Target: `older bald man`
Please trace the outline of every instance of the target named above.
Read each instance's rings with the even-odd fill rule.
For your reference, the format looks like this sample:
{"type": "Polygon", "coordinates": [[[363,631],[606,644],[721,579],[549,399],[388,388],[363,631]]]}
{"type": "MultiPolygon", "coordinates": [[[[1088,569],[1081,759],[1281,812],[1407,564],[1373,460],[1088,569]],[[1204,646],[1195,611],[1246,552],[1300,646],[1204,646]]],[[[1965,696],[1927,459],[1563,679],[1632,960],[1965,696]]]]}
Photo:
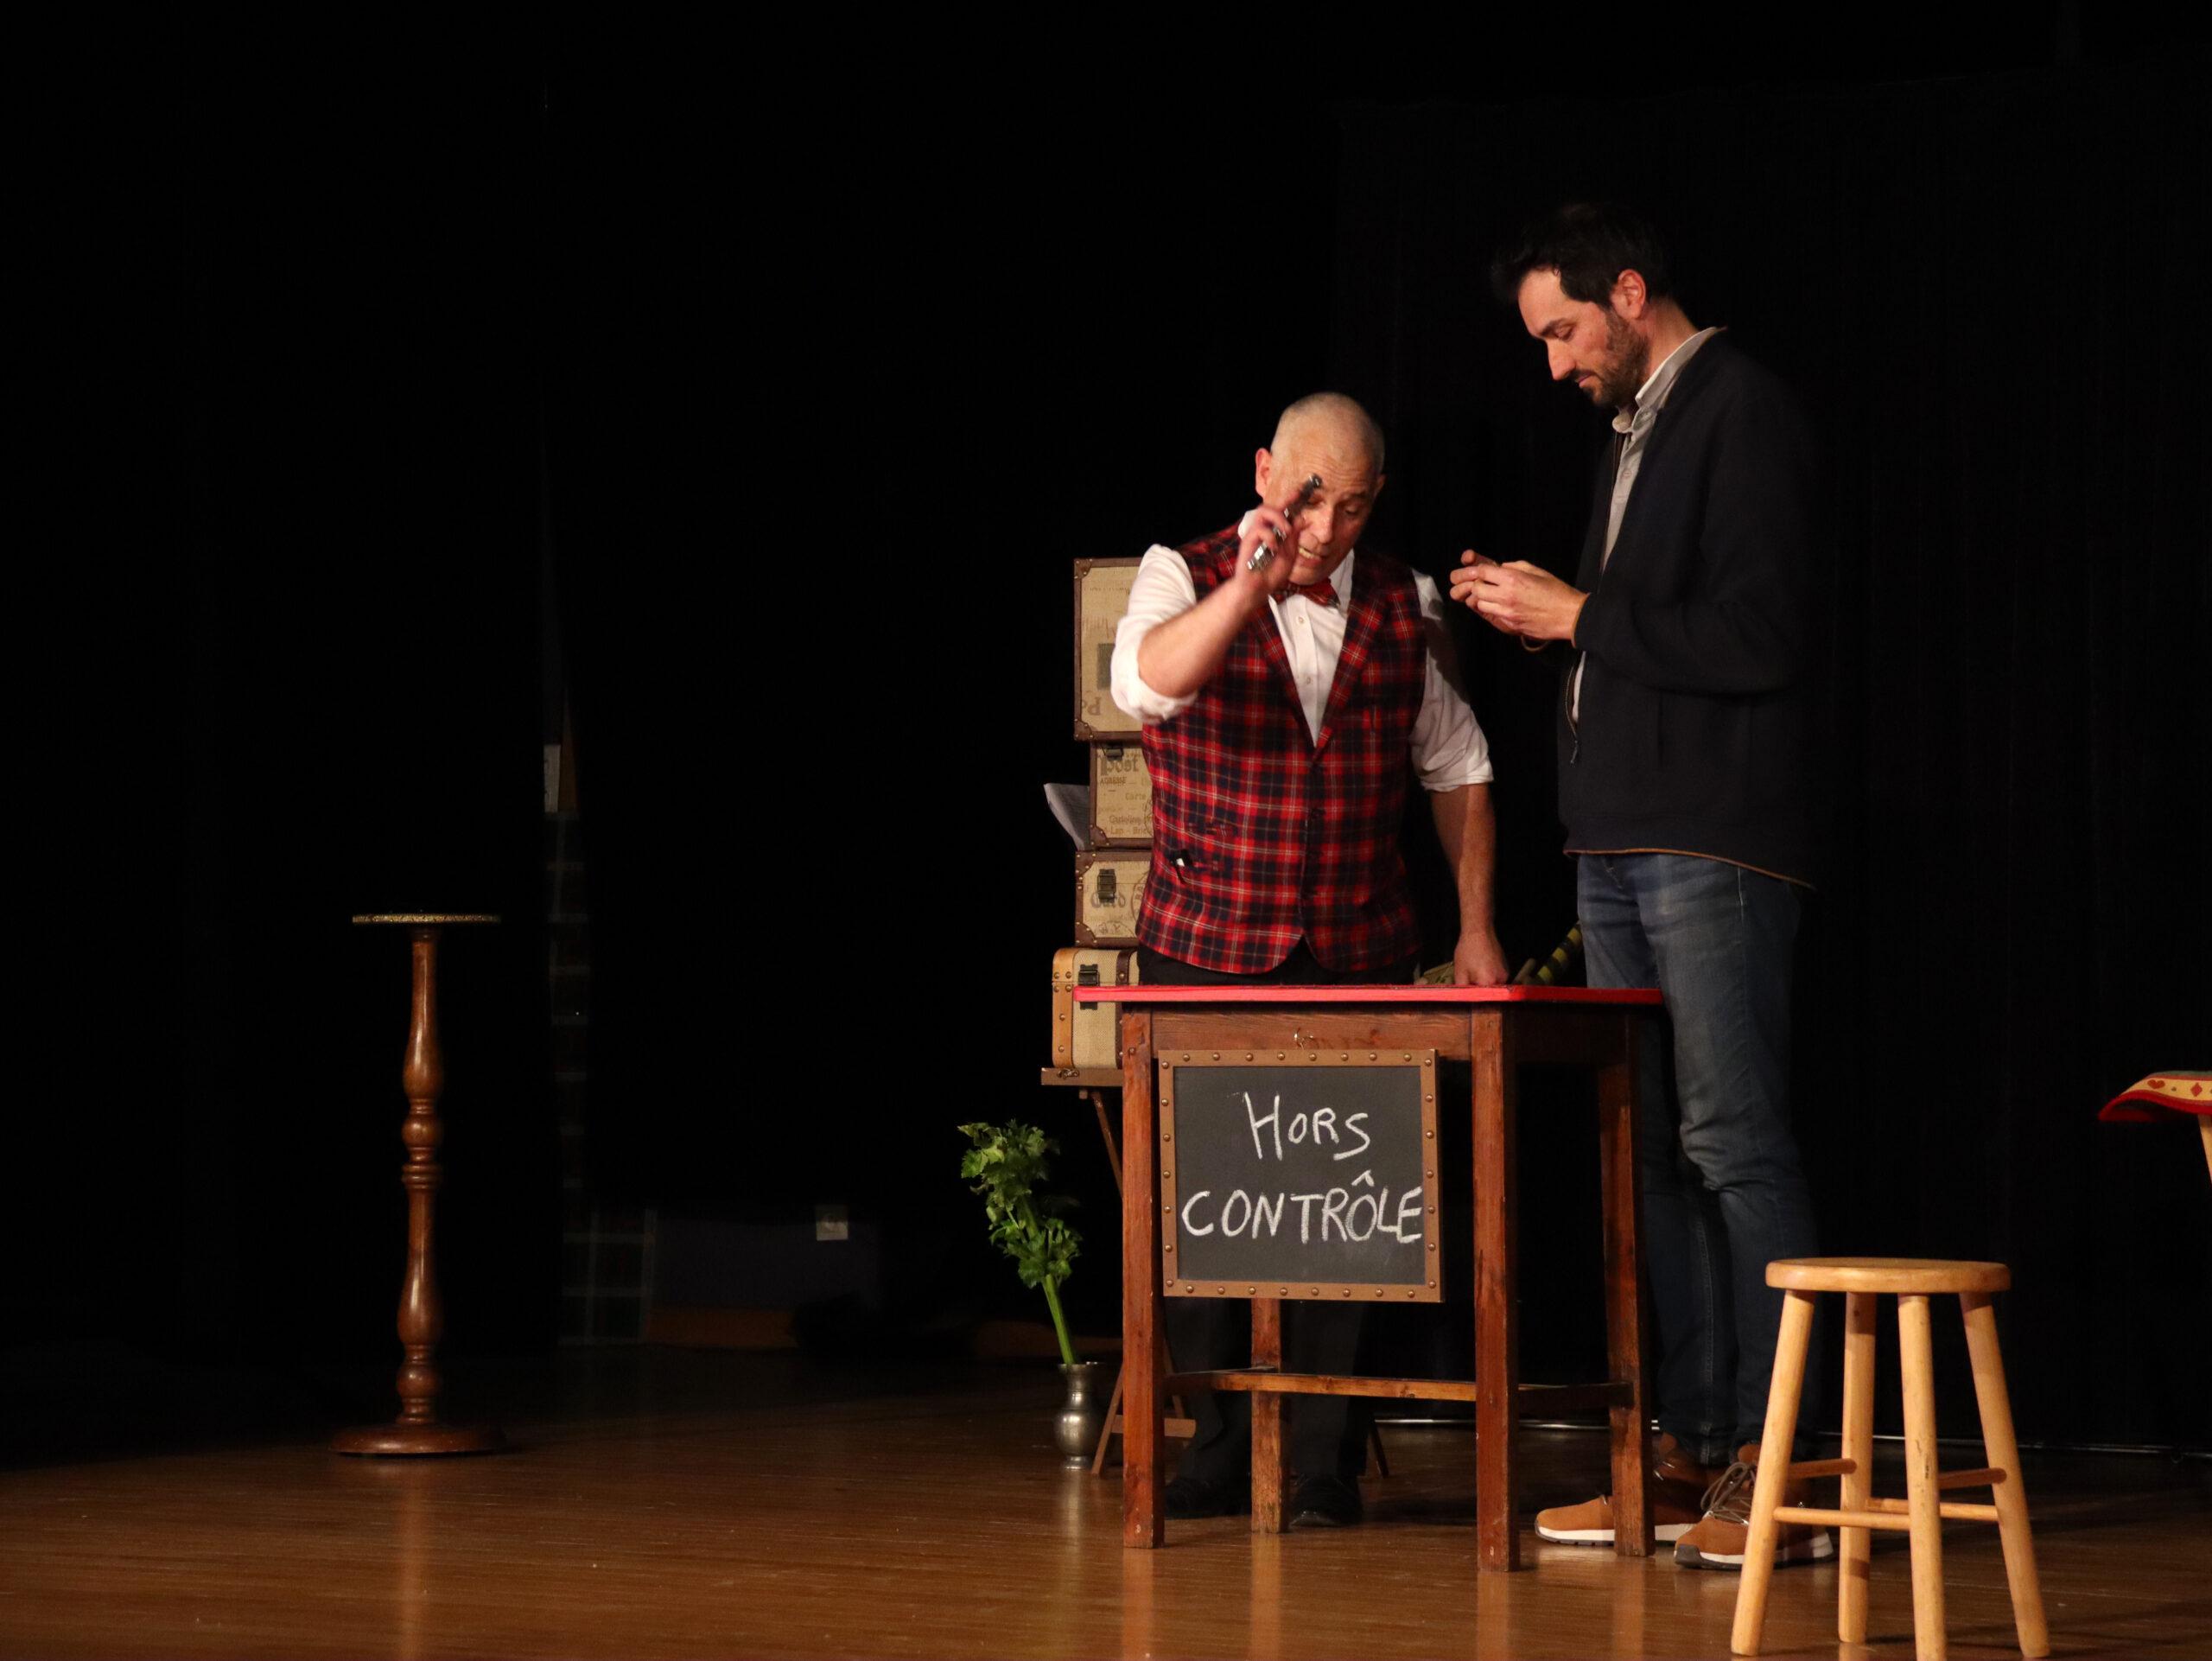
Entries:
{"type": "MultiPolygon", "coordinates": [[[[1421,933],[1398,845],[1411,778],[1424,792],[1456,881],[1460,916],[1453,976],[1459,983],[1501,984],[1509,976],[1493,925],[1491,769],[1483,732],[1449,676],[1450,649],[1435,584],[1360,540],[1385,481],[1383,436],[1366,410],[1343,394],[1317,393],[1291,404],[1254,461],[1255,506],[1236,525],[1178,547],[1147,552],[1116,640],[1111,692],[1121,709],[1141,721],[1154,801],[1153,859],[1139,917],[1141,977],[1150,984],[1407,983],[1414,976],[1421,933]]],[[[1293,1524],[1338,1525],[1357,1521],[1364,1427],[1344,1397],[1301,1396],[1290,1410],[1293,1524]]],[[[1171,1518],[1242,1511],[1249,1501],[1249,1403],[1236,1395],[1196,1403],[1198,1430],[1165,1496],[1171,1518]]],[[[1166,1314],[1177,1365],[1193,1369],[1241,1365],[1249,1330],[1241,1302],[1178,1298],[1166,1314]]],[[[1364,1312],[1309,1304],[1291,1312],[1285,1361],[1298,1371],[1353,1371],[1364,1312]]]]}

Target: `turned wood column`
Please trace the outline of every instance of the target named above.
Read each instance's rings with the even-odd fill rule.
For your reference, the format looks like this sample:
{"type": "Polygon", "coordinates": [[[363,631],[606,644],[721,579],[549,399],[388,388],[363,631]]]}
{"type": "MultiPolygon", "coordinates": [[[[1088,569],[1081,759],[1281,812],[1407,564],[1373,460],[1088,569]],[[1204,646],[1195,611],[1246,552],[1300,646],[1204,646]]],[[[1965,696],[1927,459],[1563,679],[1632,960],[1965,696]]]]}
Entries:
{"type": "Polygon", "coordinates": [[[435,1272],[435,1196],[442,1177],[436,1156],[444,1130],[436,1111],[444,1080],[436,1016],[436,960],[441,929],[446,926],[498,923],[498,917],[486,914],[377,914],[354,917],[355,924],[404,926],[410,935],[412,970],[411,1015],[402,1077],[409,1109],[400,1132],[407,1153],[400,1179],[408,1193],[408,1250],[397,1324],[404,1354],[397,1381],[402,1411],[392,1423],[349,1429],[334,1438],[333,1451],[346,1454],[428,1455],[490,1451],[505,1446],[505,1436],[496,1426],[446,1424],[437,1419],[436,1399],[442,1381],[433,1359],[444,1317],[435,1272]]]}

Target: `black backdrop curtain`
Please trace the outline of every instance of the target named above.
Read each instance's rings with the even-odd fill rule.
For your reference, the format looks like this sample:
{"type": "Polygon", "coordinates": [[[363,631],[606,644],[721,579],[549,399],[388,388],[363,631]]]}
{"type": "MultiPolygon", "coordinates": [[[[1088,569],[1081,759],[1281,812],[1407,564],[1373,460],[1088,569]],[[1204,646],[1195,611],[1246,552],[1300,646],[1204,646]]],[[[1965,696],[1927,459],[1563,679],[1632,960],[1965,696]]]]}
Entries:
{"type": "MultiPolygon", "coordinates": [[[[1482,256],[1522,208],[1597,188],[1639,195],[1675,228],[1689,302],[1804,389],[1834,455],[1835,865],[1806,939],[1802,1089],[1831,1244],[2005,1257],[2019,1272],[2005,1330],[2030,1435],[2203,1441],[2203,1389],[2166,1345],[2208,1308],[2204,1172],[2178,1131],[2095,1127],[2094,1104],[2142,1072],[2204,1055],[2204,693],[2189,669],[2206,608],[2202,333],[2188,299],[2205,193],[2189,117],[2205,103],[2203,59],[1904,86],[1448,109],[1299,101],[1278,120],[1224,118],[1231,75],[1182,98],[1143,61],[1110,90],[1058,79],[1021,95],[906,75],[839,103],[778,112],[730,85],[625,79],[675,48],[480,31],[474,51],[304,40],[154,42],[138,106],[58,235],[27,240],[48,280],[35,316],[64,359],[41,434],[70,523],[39,550],[22,622],[41,939],[35,1117],[63,1146],[29,1170],[54,1260],[8,1294],[11,1333],[110,1338],[225,1361],[386,1357],[398,1261],[397,964],[341,920],[372,906],[489,905],[511,918],[450,979],[447,1280],[454,1350],[543,1344],[557,1293],[558,1194],[542,955],[536,614],[542,534],[550,540],[580,738],[594,923],[594,1176],[661,1202],[781,1215],[836,1196],[900,1215],[920,1297],[1003,1268],[929,1250],[978,1232],[950,1168],[958,1118],[1029,1113],[1066,1136],[1071,1181],[1109,1205],[1084,1123],[1037,1097],[1047,962],[1068,935],[1066,858],[1038,787],[1081,773],[1065,706],[1067,562],[1210,530],[1245,505],[1250,454],[1288,398],[1332,381],[1373,403],[1394,441],[1378,540],[1440,571],[1462,544],[1560,564],[1579,533],[1593,423],[1482,292],[1482,256]]],[[[1500,761],[1508,951],[1548,948],[1572,904],[1550,802],[1549,677],[1516,649],[1470,630],[1466,666],[1500,761]]],[[[1075,1301],[1094,1330],[1112,1325],[1111,1228],[1096,1228],[1075,1301]]],[[[1529,1130],[1530,1214],[1578,1181],[1529,1130]]]]}
{"type": "Polygon", "coordinates": [[[409,1010],[404,936],[353,927],[354,913],[447,909],[501,913],[501,927],[448,944],[442,988],[448,1135],[439,1243],[452,1356],[550,1344],[557,1315],[560,1209],[543,948],[537,700],[534,73],[517,60],[454,60],[442,77],[360,45],[328,56],[296,41],[291,76],[266,73],[272,39],[229,43],[198,34],[102,43],[102,87],[73,111],[69,222],[23,242],[41,285],[33,312],[63,365],[56,390],[25,400],[38,417],[37,486],[66,506],[66,522],[34,544],[38,595],[14,618],[26,748],[35,992],[21,1122],[54,1151],[19,1161],[41,1263],[4,1294],[10,1346],[0,1378],[24,1453],[44,1458],[145,1437],[331,1423],[391,1410],[386,1390],[333,1400],[307,1377],[340,1364],[390,1365],[406,1232],[399,1075],[409,1010]]]}
{"type": "MultiPolygon", "coordinates": [[[[685,207],[735,177],[682,105],[639,126],[634,102],[578,76],[551,100],[552,309],[550,455],[601,924],[593,1147],[609,1181],[683,1202],[800,1218],[813,1198],[843,1194],[957,1240],[969,1222],[936,1178],[956,1118],[1023,1110],[1084,1136],[1033,1095],[1046,959],[1067,939],[1065,856],[1036,792],[1081,771],[1065,710],[1066,562],[1211,529],[1245,504],[1250,452],[1289,396],[1330,383],[1370,401],[1393,437],[1377,539],[1440,573],[1462,546],[1565,566],[1579,540],[1597,422],[1486,294],[1486,253],[1522,213],[1569,194],[1626,194],[1672,228],[1688,302],[1800,386],[1829,444],[1834,482],[1827,595],[1837,627],[1814,672],[1828,691],[1834,858],[1802,952],[1803,1126],[1833,1249],[2005,1257],[2020,1281],[2007,1316],[2031,1435],[2202,1440],[2202,1382],[2164,1363],[2171,1312],[2208,1306],[2203,1174],[2177,1133],[2097,1127],[2095,1104],[2145,1071],[2203,1053],[2202,884],[2160,864],[2202,846],[2205,717],[2183,628],[2205,613],[2201,353],[2182,297],[2203,198],[2184,124],[2206,92],[2202,71],[2140,67],[1778,92],[1703,91],[1602,105],[1338,106],[1332,118],[1249,134],[1155,109],[953,104],[798,206],[805,235],[763,246],[685,207]],[[788,1093],[789,1063],[862,1062],[830,1077],[842,1135],[788,1093]],[[767,294],[740,315],[719,300],[747,283],[767,294]]],[[[1550,671],[1484,631],[1467,630],[1466,668],[1500,760],[1504,935],[1516,958],[1548,949],[1573,911],[1551,800],[1550,671]]],[[[1530,1195],[1569,1201],[1582,1177],[1553,1166],[1535,1139],[1530,1195]]],[[[1111,1276],[1094,1254],[1084,1282],[1110,1324],[1111,1276]]]]}
{"type": "MultiPolygon", "coordinates": [[[[1037,790],[1081,771],[1065,706],[1067,562],[1211,529],[1246,503],[1250,453],[1288,397],[1330,383],[1370,401],[1393,436],[1377,539],[1438,572],[1465,546],[1563,566],[1579,541],[1596,422],[1487,295],[1483,259],[1518,216],[1562,195],[1613,191],[1642,200],[1673,229],[1688,303],[1801,387],[1831,447],[1833,645],[1813,671],[1829,690],[1835,857],[1802,954],[1803,1128],[1833,1249],[2005,1257],[2021,1284],[2006,1315],[2029,1435],[2202,1441],[2202,1382],[2166,1363],[2171,1314],[2208,1306],[2204,1174],[2178,1133],[2098,1128],[2095,1104],[2145,1071],[2202,1054],[2202,885],[2159,864],[2202,846],[2204,708],[2178,629],[2204,613],[2203,514],[2190,480],[2205,433],[2183,283],[2202,200],[2183,125],[2206,90],[2202,73],[2140,67],[1770,93],[1701,92],[1605,105],[1338,106],[1332,118],[1250,133],[1154,107],[951,102],[791,206],[801,233],[768,243],[691,210],[701,192],[781,190],[719,155],[715,124],[577,73],[550,99],[549,449],[598,917],[592,1149],[607,1181],[671,1202],[798,1219],[823,1196],[898,1216],[948,1283],[994,1269],[939,1246],[971,1234],[944,1128],[975,1113],[1028,1112],[1066,1133],[1080,1187],[1087,1130],[1035,1095],[1047,958],[1067,939],[1065,856],[1037,790]]],[[[1550,671],[1485,631],[1466,632],[1467,671],[1498,755],[1508,953],[1547,950],[1573,911],[1551,802],[1550,671]]],[[[1578,1203],[1580,1155],[1531,1134],[1530,1211],[1578,1203]]],[[[1077,1302],[1109,1326],[1115,1291],[1104,1250],[1086,1259],[1077,1302]]]]}
{"type": "MultiPolygon", "coordinates": [[[[578,67],[555,83],[548,124],[550,528],[558,564],[594,886],[593,1161],[610,1187],[666,1202],[803,1220],[823,1198],[899,1212],[911,1225],[976,1234],[956,1176],[960,1119],[1036,1114],[1052,951],[1068,943],[1069,852],[1044,808],[1043,782],[1084,776],[1068,692],[1069,558],[1138,550],[1164,526],[1211,527],[1240,512],[1255,430],[1322,370],[1328,264],[1263,295],[1206,248],[1242,156],[1214,137],[1032,107],[933,111],[926,139],[816,175],[783,239],[695,210],[702,194],[752,202],[784,187],[732,163],[720,124],[578,67]],[[1139,188],[1141,236],[1104,237],[1102,204],[1139,188]]],[[[1085,1267],[1103,1327],[1116,1298],[1103,1249],[1085,1267]]]]}

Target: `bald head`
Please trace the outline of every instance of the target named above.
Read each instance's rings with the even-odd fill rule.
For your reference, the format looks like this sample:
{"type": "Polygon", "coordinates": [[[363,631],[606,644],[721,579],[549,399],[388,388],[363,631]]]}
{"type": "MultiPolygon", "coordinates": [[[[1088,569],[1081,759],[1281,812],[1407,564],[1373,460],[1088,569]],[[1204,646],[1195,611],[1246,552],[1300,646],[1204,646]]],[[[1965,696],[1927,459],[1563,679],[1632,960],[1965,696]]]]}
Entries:
{"type": "Polygon", "coordinates": [[[1383,439],[1379,427],[1359,404],[1345,395],[1324,391],[1297,400],[1281,413],[1271,446],[1255,453],[1255,488],[1262,502],[1284,513],[1297,531],[1296,561],[1290,581],[1303,586],[1329,575],[1354,547],[1383,485],[1383,439]]]}
{"type": "Polygon", "coordinates": [[[1376,477],[1385,473],[1385,442],[1380,426],[1359,403],[1345,394],[1322,391],[1298,399],[1281,411],[1269,449],[1280,455],[1313,442],[1341,453],[1356,449],[1365,455],[1376,477]]]}

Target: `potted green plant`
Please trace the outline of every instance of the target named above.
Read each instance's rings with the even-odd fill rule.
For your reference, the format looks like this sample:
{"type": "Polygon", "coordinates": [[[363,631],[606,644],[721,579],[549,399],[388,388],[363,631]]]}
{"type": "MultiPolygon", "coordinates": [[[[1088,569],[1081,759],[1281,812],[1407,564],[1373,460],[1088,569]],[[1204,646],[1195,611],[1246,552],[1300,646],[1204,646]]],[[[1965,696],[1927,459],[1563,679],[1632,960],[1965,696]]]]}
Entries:
{"type": "Polygon", "coordinates": [[[1021,1283],[1042,1289],[1061,1352],[1065,1397],[1055,1425],[1055,1443],[1071,1465],[1087,1462],[1103,1425],[1105,1410],[1096,1388],[1096,1363],[1078,1361],[1058,1294],[1080,1248],[1080,1238],[1062,1215],[1075,1203],[1067,1197],[1044,1193],[1048,1158],[1059,1149],[1037,1128],[1012,1121],[1001,1126],[975,1122],[958,1127],[971,1144],[962,1157],[960,1173],[984,1199],[989,1237],[1014,1262],[1021,1283]]]}

